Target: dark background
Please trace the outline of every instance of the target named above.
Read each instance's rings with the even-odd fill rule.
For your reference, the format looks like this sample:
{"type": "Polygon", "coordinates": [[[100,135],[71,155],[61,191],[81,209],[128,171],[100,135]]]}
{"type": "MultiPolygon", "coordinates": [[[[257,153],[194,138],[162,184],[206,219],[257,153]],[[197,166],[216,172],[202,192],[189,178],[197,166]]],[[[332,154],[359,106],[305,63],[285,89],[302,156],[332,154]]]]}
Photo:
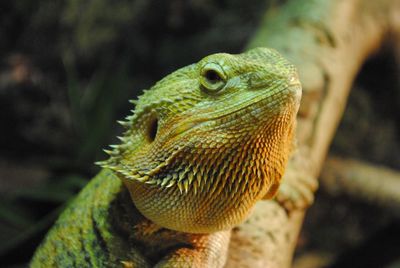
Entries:
{"type": "MultiPolygon", "coordinates": [[[[265,10],[285,2],[260,0],[242,1],[173,0],[169,1],[144,0],[128,1],[95,0],[89,1],[67,0],[50,0],[38,1],[18,0],[0,4],[0,212],[0,266],[23,267],[29,260],[35,248],[65,205],[99,169],[92,163],[106,157],[101,149],[114,142],[121,129],[115,121],[124,117],[133,108],[127,99],[134,99],[140,92],[173,70],[196,61],[210,53],[223,52],[239,53],[256,29],[265,10]]],[[[316,204],[309,210],[299,242],[297,257],[311,256],[333,267],[386,267],[397,258],[400,251],[399,220],[389,211],[342,196],[331,196],[320,189],[317,195],[316,204]],[[362,263],[372,252],[375,259],[362,263]],[[372,244],[380,247],[371,249],[372,244]]],[[[367,61],[354,84],[345,115],[332,147],[332,152],[338,155],[354,157],[400,169],[400,99],[399,72],[391,47],[383,47],[379,53],[367,61]]],[[[306,267],[323,267],[309,262],[306,267]]]]}

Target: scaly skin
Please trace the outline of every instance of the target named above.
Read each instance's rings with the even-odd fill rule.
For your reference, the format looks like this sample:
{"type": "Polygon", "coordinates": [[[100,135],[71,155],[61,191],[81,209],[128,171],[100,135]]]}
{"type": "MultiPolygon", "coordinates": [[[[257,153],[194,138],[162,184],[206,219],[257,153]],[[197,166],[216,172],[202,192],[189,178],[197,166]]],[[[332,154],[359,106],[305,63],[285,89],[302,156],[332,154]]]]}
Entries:
{"type": "Polygon", "coordinates": [[[257,200],[273,197],[278,189],[292,147],[296,116],[301,94],[301,88],[295,68],[276,52],[265,48],[257,48],[241,54],[233,55],[221,53],[208,56],[197,63],[180,69],[161,80],[139,98],[134,113],[121,123],[127,127],[120,145],[112,146],[109,160],[99,163],[105,168],[80,194],[59,219],[33,258],[32,267],[135,267],[222,267],[225,261],[231,228],[245,220],[257,200]]]}

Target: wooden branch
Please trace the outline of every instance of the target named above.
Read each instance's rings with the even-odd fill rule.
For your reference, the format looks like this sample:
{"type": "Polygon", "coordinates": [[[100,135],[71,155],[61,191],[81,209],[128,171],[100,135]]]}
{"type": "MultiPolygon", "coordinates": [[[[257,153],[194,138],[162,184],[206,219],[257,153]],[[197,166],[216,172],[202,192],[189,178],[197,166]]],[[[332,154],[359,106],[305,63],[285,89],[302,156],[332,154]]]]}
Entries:
{"type": "MultiPolygon", "coordinates": [[[[303,97],[298,119],[298,140],[299,146],[297,157],[309,163],[307,167],[292,165],[292,174],[300,170],[313,178],[318,177],[329,146],[344,109],[349,91],[356,74],[367,57],[381,46],[384,41],[395,42],[396,38],[386,38],[390,35],[400,36],[400,0],[371,1],[367,0],[288,0],[282,5],[268,11],[259,30],[246,48],[262,46],[276,48],[298,67],[303,87],[303,97]]],[[[262,201],[256,207],[250,219],[234,231],[226,267],[290,267],[293,253],[305,211],[299,210],[287,212],[274,201],[262,201]]]]}
{"type": "Polygon", "coordinates": [[[397,212],[398,216],[400,215],[400,172],[385,167],[379,166],[353,159],[346,159],[335,157],[329,157],[325,163],[320,178],[322,187],[329,193],[333,195],[340,195],[344,194],[356,199],[388,209],[392,214],[397,212]]]}

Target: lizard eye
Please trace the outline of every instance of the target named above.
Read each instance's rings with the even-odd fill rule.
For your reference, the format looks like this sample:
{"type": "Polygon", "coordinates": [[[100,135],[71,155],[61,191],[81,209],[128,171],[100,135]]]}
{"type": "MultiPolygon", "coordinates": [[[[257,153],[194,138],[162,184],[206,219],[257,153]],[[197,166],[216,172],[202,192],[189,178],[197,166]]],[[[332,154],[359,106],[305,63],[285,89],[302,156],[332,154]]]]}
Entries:
{"type": "Polygon", "coordinates": [[[204,89],[210,92],[214,92],[218,91],[224,87],[226,83],[226,74],[225,74],[223,69],[219,64],[213,63],[208,63],[202,67],[200,74],[200,82],[201,84],[204,89]]]}

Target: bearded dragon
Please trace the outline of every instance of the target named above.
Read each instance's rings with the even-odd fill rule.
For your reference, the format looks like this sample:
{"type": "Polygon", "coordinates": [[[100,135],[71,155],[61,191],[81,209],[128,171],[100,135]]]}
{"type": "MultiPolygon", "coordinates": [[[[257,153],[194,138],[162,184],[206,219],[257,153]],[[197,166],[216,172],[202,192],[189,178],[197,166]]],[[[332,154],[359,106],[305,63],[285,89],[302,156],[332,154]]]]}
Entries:
{"type": "Polygon", "coordinates": [[[295,68],[276,51],[265,48],[256,48],[244,53],[235,55],[223,53],[210,55],[196,63],[182,68],[163,78],[135,101],[136,110],[122,122],[126,129],[119,144],[106,151],[110,156],[108,160],[98,163],[104,168],[82,191],[63,213],[36,252],[31,263],[31,267],[221,267],[225,264],[231,229],[246,219],[255,203],[260,200],[273,198],[278,190],[292,147],[297,113],[301,96],[301,87],[295,68]]]}

